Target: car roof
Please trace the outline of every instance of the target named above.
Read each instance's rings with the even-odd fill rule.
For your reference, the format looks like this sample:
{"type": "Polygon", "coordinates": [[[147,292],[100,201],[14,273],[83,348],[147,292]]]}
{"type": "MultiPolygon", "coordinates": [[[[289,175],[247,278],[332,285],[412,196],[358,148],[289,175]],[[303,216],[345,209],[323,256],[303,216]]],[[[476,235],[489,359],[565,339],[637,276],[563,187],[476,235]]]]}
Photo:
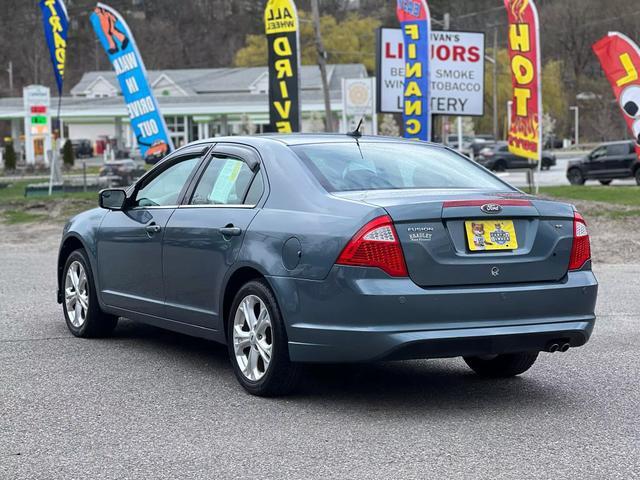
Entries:
{"type": "Polygon", "coordinates": [[[632,140],[623,140],[621,141],[616,141],[606,142],[599,144],[597,148],[604,146],[623,145],[627,145],[632,143],[636,143],[632,140]]]}
{"type": "MultiPolygon", "coordinates": [[[[337,143],[349,143],[355,141],[354,137],[345,134],[329,133],[302,133],[280,134],[271,133],[249,136],[237,136],[215,137],[191,143],[182,148],[202,144],[206,144],[226,142],[235,143],[241,143],[257,147],[264,142],[276,142],[283,145],[292,146],[308,144],[337,143]]],[[[391,143],[400,143],[415,144],[415,140],[411,140],[398,137],[372,136],[363,135],[357,139],[361,142],[391,143]]],[[[423,144],[441,148],[445,148],[443,145],[430,142],[420,142],[423,144]]]]}

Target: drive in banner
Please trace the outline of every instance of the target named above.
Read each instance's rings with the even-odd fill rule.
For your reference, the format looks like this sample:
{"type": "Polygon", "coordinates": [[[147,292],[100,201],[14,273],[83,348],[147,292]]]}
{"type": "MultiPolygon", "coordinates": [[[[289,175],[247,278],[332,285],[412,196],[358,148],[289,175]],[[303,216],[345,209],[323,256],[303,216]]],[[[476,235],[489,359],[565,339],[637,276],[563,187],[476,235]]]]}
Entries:
{"type": "Polygon", "coordinates": [[[173,144],[156,99],[148,82],[146,69],[129,27],[118,12],[105,4],[98,3],[90,18],[93,27],[116,73],[129,114],[134,132],[143,158],[153,155],[159,157],[173,150],[173,144]]]}
{"type": "Polygon", "coordinates": [[[623,34],[616,32],[610,32],[607,36],[601,39],[592,46],[613,89],[615,96],[622,111],[626,122],[637,143],[636,150],[640,157],[640,49],[637,44],[623,34]]]}
{"type": "Polygon", "coordinates": [[[300,65],[299,42],[299,24],[296,6],[293,0],[268,0],[265,10],[264,20],[268,46],[269,100],[270,123],[273,130],[284,133],[300,131],[300,120],[299,75],[300,65]]]}
{"type": "Polygon", "coordinates": [[[430,85],[430,12],[426,0],[397,0],[396,14],[403,33],[405,58],[404,103],[403,113],[404,137],[429,141],[431,140],[430,85]]]}
{"type": "Polygon", "coordinates": [[[513,97],[511,123],[508,135],[509,151],[515,155],[539,161],[542,151],[542,100],[541,77],[541,58],[539,24],[537,9],[532,0],[504,0],[509,22],[508,48],[512,75],[513,97]]]}
{"type": "Polygon", "coordinates": [[[67,41],[69,21],[67,11],[65,6],[63,0],[41,0],[40,5],[42,12],[42,16],[45,36],[48,46],[56,80],[58,91],[60,96],[62,95],[66,58],[67,41]]]}

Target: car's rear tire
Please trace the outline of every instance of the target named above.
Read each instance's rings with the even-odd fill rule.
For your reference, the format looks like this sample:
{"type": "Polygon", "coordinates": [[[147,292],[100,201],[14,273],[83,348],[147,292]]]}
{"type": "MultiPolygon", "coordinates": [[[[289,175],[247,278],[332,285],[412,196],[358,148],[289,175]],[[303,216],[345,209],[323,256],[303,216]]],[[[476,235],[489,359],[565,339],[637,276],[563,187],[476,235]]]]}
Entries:
{"type": "Polygon", "coordinates": [[[567,173],[567,177],[569,181],[572,185],[584,185],[585,181],[585,180],[584,176],[580,170],[576,168],[571,168],[567,173]]]}
{"type": "Polygon", "coordinates": [[[640,168],[637,168],[634,175],[635,176],[635,180],[637,185],[640,186],[640,168]]]}
{"type": "Polygon", "coordinates": [[[95,283],[85,249],[77,249],[70,254],[65,263],[61,282],[63,311],[67,326],[73,335],[83,338],[92,338],[108,336],[117,327],[118,317],[104,313],[100,308],[97,298],[95,283]]]}
{"type": "Polygon", "coordinates": [[[275,296],[264,280],[252,280],[244,285],[235,296],[227,321],[227,341],[229,354],[235,375],[244,389],[251,394],[264,397],[284,395],[292,392],[297,386],[301,370],[301,366],[290,361],[288,351],[288,344],[285,326],[275,296]]]}
{"type": "Polygon", "coordinates": [[[503,378],[517,376],[527,371],[535,362],[538,356],[538,352],[523,352],[521,353],[507,354],[497,355],[490,358],[480,357],[464,357],[464,360],[471,369],[479,375],[486,377],[497,378],[503,378]]]}
{"type": "Polygon", "coordinates": [[[611,184],[612,182],[612,180],[602,180],[598,181],[604,186],[607,186],[611,184]]]}

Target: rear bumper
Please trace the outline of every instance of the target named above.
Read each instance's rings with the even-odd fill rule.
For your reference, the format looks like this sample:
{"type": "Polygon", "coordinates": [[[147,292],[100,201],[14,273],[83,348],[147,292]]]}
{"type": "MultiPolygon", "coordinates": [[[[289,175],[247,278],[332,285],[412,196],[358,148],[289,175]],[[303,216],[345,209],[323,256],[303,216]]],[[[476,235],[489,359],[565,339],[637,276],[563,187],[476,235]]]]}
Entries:
{"type": "Polygon", "coordinates": [[[391,278],[376,269],[336,266],[324,281],[313,281],[274,276],[268,279],[275,291],[286,323],[291,360],[299,362],[359,362],[416,358],[430,358],[545,350],[551,342],[561,340],[575,347],[586,344],[594,328],[597,281],[591,271],[570,272],[561,282],[528,284],[422,289],[410,280],[391,278]]]}

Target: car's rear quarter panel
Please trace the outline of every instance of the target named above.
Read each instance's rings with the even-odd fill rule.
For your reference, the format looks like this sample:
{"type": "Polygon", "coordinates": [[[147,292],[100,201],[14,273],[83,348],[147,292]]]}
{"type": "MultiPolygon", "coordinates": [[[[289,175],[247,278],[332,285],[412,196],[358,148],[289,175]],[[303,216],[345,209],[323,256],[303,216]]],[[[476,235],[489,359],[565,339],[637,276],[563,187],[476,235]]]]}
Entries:
{"type": "Polygon", "coordinates": [[[245,236],[236,267],[254,265],[267,275],[313,279],[321,279],[326,277],[342,249],[360,227],[370,220],[385,213],[382,208],[332,196],[315,180],[294,153],[287,146],[273,142],[265,142],[260,149],[269,183],[269,196],[263,208],[258,212],[245,236]],[[300,242],[300,259],[295,268],[287,268],[283,259],[285,243],[292,238],[300,242]]]}

